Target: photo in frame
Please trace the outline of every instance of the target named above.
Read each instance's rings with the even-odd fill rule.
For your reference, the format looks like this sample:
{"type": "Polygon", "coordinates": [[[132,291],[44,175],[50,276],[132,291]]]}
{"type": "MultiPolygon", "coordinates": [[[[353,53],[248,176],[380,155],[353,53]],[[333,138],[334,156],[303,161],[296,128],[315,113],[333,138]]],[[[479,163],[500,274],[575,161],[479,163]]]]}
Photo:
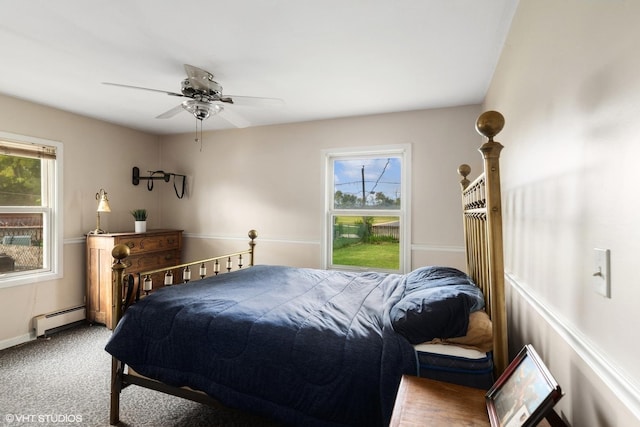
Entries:
{"type": "Polygon", "coordinates": [[[528,344],[524,346],[486,395],[487,408],[492,427],[529,427],[534,426],[544,418],[562,396],[562,390],[532,346],[528,344]]]}

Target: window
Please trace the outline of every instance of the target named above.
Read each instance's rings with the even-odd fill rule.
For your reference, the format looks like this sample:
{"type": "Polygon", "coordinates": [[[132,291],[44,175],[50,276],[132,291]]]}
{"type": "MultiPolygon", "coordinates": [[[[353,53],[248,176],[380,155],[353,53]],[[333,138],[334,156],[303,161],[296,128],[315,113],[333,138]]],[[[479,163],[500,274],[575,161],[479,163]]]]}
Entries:
{"type": "Polygon", "coordinates": [[[394,272],[406,272],[410,267],[409,212],[408,203],[410,199],[409,189],[410,145],[343,151],[332,150],[324,152],[325,162],[325,237],[323,241],[324,251],[323,268],[358,270],[372,270],[394,272]]]}
{"type": "Polygon", "coordinates": [[[62,145],[57,142],[0,132],[0,288],[62,277],[62,221],[61,197],[62,145]]]}

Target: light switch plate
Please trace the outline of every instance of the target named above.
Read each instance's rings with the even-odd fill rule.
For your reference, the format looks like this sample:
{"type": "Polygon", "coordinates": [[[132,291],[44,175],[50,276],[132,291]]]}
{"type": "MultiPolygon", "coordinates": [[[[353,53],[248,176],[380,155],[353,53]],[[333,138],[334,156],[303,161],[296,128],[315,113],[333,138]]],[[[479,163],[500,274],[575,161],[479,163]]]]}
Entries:
{"type": "Polygon", "coordinates": [[[605,297],[610,298],[611,296],[610,281],[610,250],[606,249],[595,248],[594,251],[595,256],[594,259],[594,271],[592,279],[595,292],[605,297]]]}

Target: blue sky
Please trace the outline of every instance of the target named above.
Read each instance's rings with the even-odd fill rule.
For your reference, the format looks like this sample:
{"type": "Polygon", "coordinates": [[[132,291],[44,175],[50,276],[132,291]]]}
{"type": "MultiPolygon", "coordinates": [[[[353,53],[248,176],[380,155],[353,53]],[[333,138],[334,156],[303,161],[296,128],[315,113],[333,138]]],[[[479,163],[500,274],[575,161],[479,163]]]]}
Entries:
{"type": "Polygon", "coordinates": [[[366,158],[360,159],[338,160],[334,160],[334,181],[335,191],[341,191],[346,194],[354,194],[360,198],[362,194],[362,168],[364,165],[364,171],[365,191],[369,194],[372,190],[374,193],[383,192],[388,198],[395,199],[400,196],[401,176],[401,160],[397,157],[382,157],[380,158],[366,158]]]}

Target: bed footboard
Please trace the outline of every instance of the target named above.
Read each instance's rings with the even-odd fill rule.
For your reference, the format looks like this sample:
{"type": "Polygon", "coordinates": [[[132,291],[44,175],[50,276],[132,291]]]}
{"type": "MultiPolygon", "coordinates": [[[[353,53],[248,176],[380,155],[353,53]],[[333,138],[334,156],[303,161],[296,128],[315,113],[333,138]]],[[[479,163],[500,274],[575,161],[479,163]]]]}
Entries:
{"type": "Polygon", "coordinates": [[[251,230],[247,233],[250,239],[249,245],[249,249],[219,256],[208,258],[142,272],[138,273],[134,279],[134,283],[136,298],[140,298],[140,290],[146,294],[155,289],[162,286],[169,286],[201,279],[212,273],[216,276],[225,270],[228,272],[235,268],[241,269],[245,266],[250,267],[254,265],[254,258],[255,240],[257,236],[256,230],[251,230]],[[154,283],[153,277],[161,278],[161,283],[154,283]]]}
{"type": "MultiPolygon", "coordinates": [[[[112,267],[113,275],[113,329],[115,329],[125,310],[139,298],[141,289],[140,285],[142,281],[142,290],[147,294],[153,289],[152,275],[164,272],[164,286],[173,285],[175,276],[181,277],[182,283],[192,282],[191,268],[197,266],[199,278],[204,278],[207,274],[207,264],[211,265],[213,274],[217,275],[222,272],[221,265],[228,272],[234,268],[234,261],[237,268],[250,267],[254,265],[254,253],[257,235],[256,230],[251,230],[247,233],[250,239],[249,249],[241,251],[164,268],[142,272],[137,277],[125,274],[126,266],[124,260],[131,254],[128,246],[122,244],[115,246],[112,250],[112,256],[114,260],[112,267]]],[[[135,384],[209,404],[215,401],[205,396],[198,396],[197,392],[170,387],[150,380],[139,380],[133,376],[125,374],[125,364],[112,356],[110,411],[110,424],[115,425],[119,423],[120,394],[123,388],[131,384],[135,384]]]]}

